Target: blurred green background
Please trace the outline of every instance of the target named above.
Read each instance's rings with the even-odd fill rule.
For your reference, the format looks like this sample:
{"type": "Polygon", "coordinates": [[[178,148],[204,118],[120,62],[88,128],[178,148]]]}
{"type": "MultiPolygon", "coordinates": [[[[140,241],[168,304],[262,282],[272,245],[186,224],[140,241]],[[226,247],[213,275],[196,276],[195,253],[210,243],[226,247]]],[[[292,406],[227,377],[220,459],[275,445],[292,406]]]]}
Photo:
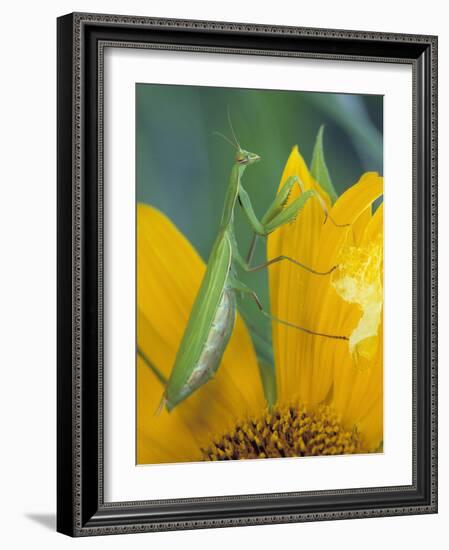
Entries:
{"type": "MultiPolygon", "coordinates": [[[[186,236],[206,262],[218,228],[224,197],[235,152],[215,131],[230,135],[227,113],[229,107],[234,128],[242,147],[261,156],[263,160],[246,170],[243,182],[257,214],[261,216],[275,196],[283,169],[292,147],[297,144],[309,167],[318,128],[324,124],[324,153],[333,184],[338,194],[356,182],[364,171],[383,171],[383,100],[382,96],[166,85],[136,84],[136,154],[137,200],[154,206],[163,211],[186,236]]],[[[239,307],[255,332],[269,339],[269,327],[250,299],[240,301],[239,307]]],[[[241,275],[242,280],[256,291],[265,307],[269,305],[266,271],[241,275]]],[[[246,255],[251,236],[247,223],[237,207],[236,220],[236,233],[241,252],[246,255]]],[[[254,261],[262,262],[265,258],[265,244],[260,242],[254,261]]]]}

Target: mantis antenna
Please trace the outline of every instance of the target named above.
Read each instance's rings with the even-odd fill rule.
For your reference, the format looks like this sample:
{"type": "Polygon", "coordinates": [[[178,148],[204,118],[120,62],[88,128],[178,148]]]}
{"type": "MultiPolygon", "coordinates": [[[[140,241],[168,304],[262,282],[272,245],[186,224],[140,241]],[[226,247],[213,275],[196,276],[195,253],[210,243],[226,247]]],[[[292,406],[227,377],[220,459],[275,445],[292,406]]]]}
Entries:
{"type": "Polygon", "coordinates": [[[241,147],[236,137],[236,135],[233,127],[230,112],[230,108],[228,104],[227,112],[228,120],[232,135],[234,139],[235,143],[239,150],[241,150],[241,147]]]}
{"type": "Polygon", "coordinates": [[[227,137],[223,134],[217,131],[214,131],[213,134],[219,136],[225,140],[227,142],[234,148],[237,149],[237,147],[235,143],[234,143],[227,137]]]}

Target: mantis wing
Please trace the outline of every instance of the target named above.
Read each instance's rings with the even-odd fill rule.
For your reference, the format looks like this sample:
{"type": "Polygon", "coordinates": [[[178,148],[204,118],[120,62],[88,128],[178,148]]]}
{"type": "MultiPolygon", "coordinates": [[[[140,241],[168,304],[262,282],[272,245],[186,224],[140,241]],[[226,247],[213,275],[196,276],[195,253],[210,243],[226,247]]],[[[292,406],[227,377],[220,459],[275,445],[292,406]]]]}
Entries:
{"type": "Polygon", "coordinates": [[[178,350],[173,368],[166,388],[165,395],[169,409],[188,395],[183,395],[186,383],[195,368],[207,338],[221,298],[231,264],[232,252],[230,241],[226,233],[221,233],[216,241],[209,258],[207,268],[197,295],[178,350]]]}

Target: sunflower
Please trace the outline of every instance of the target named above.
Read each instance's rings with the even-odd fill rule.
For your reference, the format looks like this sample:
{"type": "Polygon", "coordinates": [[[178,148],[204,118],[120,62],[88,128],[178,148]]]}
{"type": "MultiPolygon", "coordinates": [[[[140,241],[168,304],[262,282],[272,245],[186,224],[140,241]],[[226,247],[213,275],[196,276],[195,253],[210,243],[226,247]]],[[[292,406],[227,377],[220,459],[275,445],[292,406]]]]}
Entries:
{"type": "MultiPolygon", "coordinates": [[[[383,179],[376,173],[366,173],[332,204],[328,195],[311,175],[298,149],[294,147],[285,166],[280,185],[290,176],[298,175],[306,189],[316,189],[330,213],[324,224],[323,208],[319,201],[310,200],[295,221],[270,234],[267,245],[268,259],[285,253],[322,272],[336,265],[332,275],[322,276],[310,273],[285,261],[269,267],[270,306],[273,316],[322,333],[348,336],[348,340],[335,340],[308,334],[276,323],[272,326],[277,392],[277,403],[268,407],[251,338],[243,321],[239,316],[216,376],[169,413],[165,410],[155,415],[163,390],[162,377],[168,378],[195,297],[205,271],[205,264],[190,243],[165,215],[153,207],[139,203],[137,212],[137,341],[140,352],[137,357],[137,464],[376,452],[381,449],[383,437],[383,348],[382,313],[383,209],[381,204],[374,212],[373,202],[383,194],[383,179]],[[158,367],[157,373],[142,356],[158,367]]],[[[288,200],[292,200],[302,191],[294,190],[288,200]]]]}

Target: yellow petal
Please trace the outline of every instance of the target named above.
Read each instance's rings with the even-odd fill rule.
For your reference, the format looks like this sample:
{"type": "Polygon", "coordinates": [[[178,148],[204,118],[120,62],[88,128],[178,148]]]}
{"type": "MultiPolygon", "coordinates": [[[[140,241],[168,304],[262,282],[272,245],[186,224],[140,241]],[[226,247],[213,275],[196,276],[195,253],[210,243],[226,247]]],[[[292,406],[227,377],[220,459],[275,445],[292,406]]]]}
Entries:
{"type": "Polygon", "coordinates": [[[137,464],[152,464],[168,462],[184,462],[200,459],[200,454],[196,441],[191,435],[189,428],[183,420],[182,415],[175,409],[171,415],[167,415],[163,412],[161,417],[156,416],[157,408],[161,398],[162,386],[153,373],[138,355],[137,363],[137,464]],[[173,445],[173,439],[176,435],[177,445],[173,445]]]}
{"type": "MultiPolygon", "coordinates": [[[[359,238],[364,224],[371,217],[369,209],[373,201],[381,195],[383,190],[383,180],[377,174],[367,173],[337,200],[330,212],[330,218],[324,225],[325,215],[317,199],[310,199],[304,209],[293,223],[283,227],[271,234],[268,240],[268,259],[281,255],[287,255],[317,270],[326,271],[336,265],[338,251],[350,234],[353,239],[359,238]],[[332,220],[340,224],[353,224],[350,228],[336,227],[332,220]]],[[[330,276],[317,276],[285,261],[272,266],[269,273],[271,309],[276,317],[311,330],[337,336],[350,334],[360,314],[357,307],[344,302],[332,286],[330,276]]],[[[332,387],[335,350],[339,348],[347,349],[347,342],[309,335],[278,324],[273,324],[273,338],[279,398],[281,402],[289,401],[294,395],[304,403],[315,404],[325,400],[332,387]]],[[[314,188],[323,196],[323,192],[310,175],[298,149],[294,148],[289,158],[281,182],[281,186],[288,176],[298,175],[305,184],[305,188],[314,188]]]]}
{"type": "MultiPolygon", "coordinates": [[[[383,439],[383,333],[382,312],[383,294],[380,288],[380,297],[377,298],[375,306],[380,308],[380,312],[376,311],[371,320],[371,328],[369,336],[358,340],[355,357],[351,354],[351,350],[340,350],[340,354],[336,358],[334,373],[333,406],[340,415],[345,426],[350,430],[354,425],[358,428],[368,450],[376,450],[383,439]]],[[[362,233],[360,240],[360,248],[368,246],[383,236],[383,209],[382,204],[372,217],[362,233]]],[[[357,337],[363,336],[363,331],[367,328],[360,329],[364,314],[359,319],[353,334],[357,337]]],[[[379,277],[382,281],[382,266],[379,266],[379,277]]],[[[358,320],[354,316],[353,321],[358,320]]]]}
{"type": "Polygon", "coordinates": [[[368,358],[373,350],[372,338],[377,336],[377,332],[379,327],[383,301],[382,282],[382,237],[380,233],[376,239],[364,246],[355,247],[351,246],[342,249],[340,256],[339,266],[332,278],[333,285],[337,292],[345,301],[359,306],[362,314],[357,325],[350,335],[349,346],[351,352],[360,354],[368,358]]]}
{"type": "MultiPolygon", "coordinates": [[[[168,414],[164,409],[159,416],[154,415],[164,389],[150,370],[142,361],[138,361],[137,454],[139,463],[175,462],[201,459],[200,448],[209,446],[212,437],[230,429],[238,419],[253,414],[263,408],[265,403],[256,359],[250,338],[242,320],[238,317],[221,365],[215,377],[168,414]]],[[[137,260],[138,346],[159,370],[168,377],[197,292],[206,266],[192,246],[165,215],[152,207],[140,204],[137,210],[137,260]]]]}
{"type": "Polygon", "coordinates": [[[381,205],[372,219],[368,224],[358,246],[352,244],[342,247],[338,260],[339,265],[332,277],[332,283],[338,294],[347,302],[357,304],[361,311],[361,316],[357,325],[350,334],[349,345],[351,352],[368,359],[374,355],[376,338],[380,323],[383,301],[383,281],[382,277],[383,269],[383,205],[381,205]]]}
{"type": "MultiPolygon", "coordinates": [[[[287,255],[311,267],[315,266],[318,252],[318,242],[325,217],[324,211],[316,199],[310,199],[295,221],[279,229],[270,235],[267,246],[268,259],[281,255],[287,255]]],[[[279,324],[273,324],[273,342],[275,358],[279,400],[288,399],[295,390],[301,398],[309,397],[309,373],[299,367],[303,353],[307,353],[302,346],[311,344],[302,334],[279,324]]],[[[307,313],[300,297],[308,293],[312,283],[309,274],[296,266],[284,261],[270,267],[269,276],[271,309],[274,316],[307,328],[307,313]]],[[[315,189],[329,205],[329,199],[312,177],[297,147],[294,147],[290,155],[283,173],[280,185],[281,187],[289,176],[298,176],[304,185],[304,190],[315,189]]],[[[301,192],[295,185],[288,201],[294,200],[301,192]]],[[[315,387],[319,394],[321,388],[315,387]]]]}
{"type": "Polygon", "coordinates": [[[332,406],[339,415],[346,430],[355,427],[359,430],[367,450],[372,451],[378,448],[383,438],[383,325],[381,325],[374,358],[369,363],[364,361],[363,366],[356,366],[349,353],[343,350],[336,358],[332,406]]]}
{"type": "MultiPolygon", "coordinates": [[[[304,190],[312,189],[316,190],[325,201],[328,206],[330,206],[331,202],[328,194],[322,188],[319,184],[313,177],[310,172],[305,161],[300,152],[296,144],[292,149],[283,172],[279,188],[280,188],[290,176],[294,175],[298,176],[304,187],[304,190]]],[[[292,191],[292,195],[290,201],[301,193],[296,185],[292,191]]]]}

